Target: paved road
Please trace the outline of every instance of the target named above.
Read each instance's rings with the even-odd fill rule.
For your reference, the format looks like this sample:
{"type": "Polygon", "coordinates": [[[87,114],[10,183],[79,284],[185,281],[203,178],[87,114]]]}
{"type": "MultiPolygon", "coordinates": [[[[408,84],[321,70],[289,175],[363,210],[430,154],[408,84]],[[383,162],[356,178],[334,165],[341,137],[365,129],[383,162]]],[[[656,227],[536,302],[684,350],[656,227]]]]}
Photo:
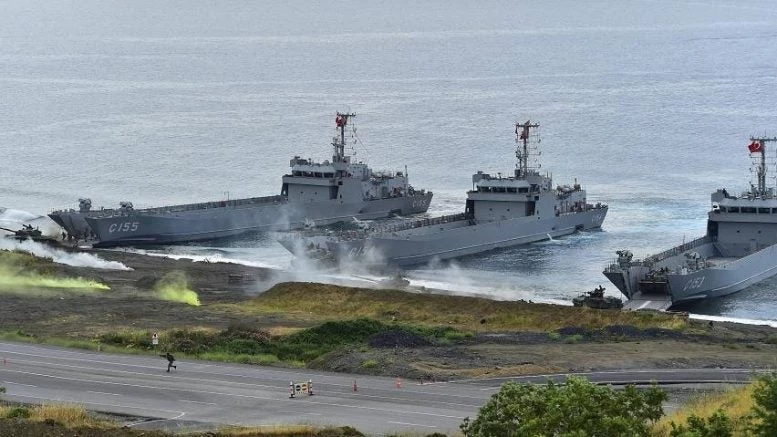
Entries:
{"type": "MultiPolygon", "coordinates": [[[[256,426],[286,424],[348,425],[371,434],[397,433],[410,431],[454,433],[465,416],[474,417],[481,406],[505,381],[512,380],[543,383],[550,377],[562,380],[565,375],[548,375],[520,378],[506,378],[422,384],[415,381],[402,381],[399,387],[395,378],[371,377],[186,360],[176,362],[178,368],[166,373],[167,361],[161,357],[110,354],[35,345],[0,342],[0,384],[8,389],[5,398],[25,402],[57,401],[81,404],[90,409],[153,418],[137,422],[132,426],[143,427],[164,425],[168,428],[184,427],[190,429],[202,423],[256,426]],[[314,396],[300,395],[293,399],[289,399],[289,382],[313,381],[314,396]],[[355,377],[358,391],[352,391],[355,377]]],[[[753,371],[745,369],[692,369],[688,370],[639,370],[589,373],[583,375],[596,382],[617,384],[656,381],[674,384],[736,382],[747,380],[753,371]]]]}

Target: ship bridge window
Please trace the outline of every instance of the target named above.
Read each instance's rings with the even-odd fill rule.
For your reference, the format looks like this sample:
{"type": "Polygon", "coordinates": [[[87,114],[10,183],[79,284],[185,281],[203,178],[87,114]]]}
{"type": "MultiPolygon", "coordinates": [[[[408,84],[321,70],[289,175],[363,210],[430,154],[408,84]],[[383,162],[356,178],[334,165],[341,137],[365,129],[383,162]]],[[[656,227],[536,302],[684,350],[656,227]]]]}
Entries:
{"type": "Polygon", "coordinates": [[[314,177],[321,178],[323,177],[322,173],[318,172],[315,172],[314,175],[314,177]]]}
{"type": "Polygon", "coordinates": [[[773,214],[777,214],[777,208],[771,208],[771,213],[773,214]]]}
{"type": "Polygon", "coordinates": [[[754,213],[756,212],[756,208],[754,207],[742,207],[741,210],[742,213],[754,213]]]}
{"type": "Polygon", "coordinates": [[[739,211],[739,207],[729,207],[728,210],[728,212],[733,213],[738,213],[739,211]]]}
{"type": "Polygon", "coordinates": [[[770,214],[770,208],[758,208],[758,213],[761,214],[770,214]]]}
{"type": "Polygon", "coordinates": [[[516,193],[517,191],[516,187],[508,187],[507,190],[508,193],[516,193]]]}
{"type": "Polygon", "coordinates": [[[518,190],[519,193],[528,193],[528,187],[520,187],[518,190]]]}
{"type": "Polygon", "coordinates": [[[294,171],[293,174],[295,176],[302,176],[302,172],[300,171],[294,171]]]}
{"type": "Polygon", "coordinates": [[[324,177],[327,178],[333,178],[334,176],[334,174],[332,173],[324,173],[324,177]]]}

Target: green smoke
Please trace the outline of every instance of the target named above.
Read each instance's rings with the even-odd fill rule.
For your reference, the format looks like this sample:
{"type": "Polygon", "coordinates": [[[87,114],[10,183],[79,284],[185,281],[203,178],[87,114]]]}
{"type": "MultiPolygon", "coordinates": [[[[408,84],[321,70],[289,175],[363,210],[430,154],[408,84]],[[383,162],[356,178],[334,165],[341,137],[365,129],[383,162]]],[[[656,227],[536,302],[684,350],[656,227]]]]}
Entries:
{"type": "Polygon", "coordinates": [[[175,271],[167,274],[155,284],[154,289],[159,299],[183,303],[194,306],[198,306],[201,304],[197,293],[189,288],[189,283],[185,274],[179,271],[175,271]]]}
{"type": "Polygon", "coordinates": [[[13,292],[21,292],[25,289],[43,288],[56,289],[98,290],[110,290],[108,286],[93,280],[78,278],[60,278],[52,276],[46,276],[31,272],[22,273],[15,269],[0,265],[0,291],[13,292]]]}

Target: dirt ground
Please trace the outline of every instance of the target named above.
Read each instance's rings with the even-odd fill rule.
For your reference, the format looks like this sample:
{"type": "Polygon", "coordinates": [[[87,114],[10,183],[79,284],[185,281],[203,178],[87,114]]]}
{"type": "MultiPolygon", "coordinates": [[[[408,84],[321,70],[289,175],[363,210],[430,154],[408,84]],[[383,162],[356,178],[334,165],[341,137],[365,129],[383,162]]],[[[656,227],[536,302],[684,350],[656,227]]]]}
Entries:
{"type": "MultiPolygon", "coordinates": [[[[609,336],[569,326],[553,339],[546,333],[523,332],[480,334],[469,344],[443,347],[424,346],[397,341],[393,346],[334,353],[311,364],[315,368],[345,372],[379,374],[418,379],[447,379],[570,371],[640,368],[759,367],[777,367],[777,330],[769,327],[716,322],[712,327],[706,322],[689,321],[694,327],[687,333],[614,327],[609,336]],[[368,361],[375,362],[366,368],[361,365],[368,361]]],[[[62,266],[60,274],[95,279],[110,286],[110,291],[83,294],[65,292],[39,297],[13,293],[0,294],[0,329],[24,331],[29,334],[90,339],[100,333],[124,328],[162,330],[178,327],[202,327],[225,328],[231,324],[247,324],[268,329],[309,326],[316,322],[282,315],[248,316],[232,312],[219,303],[238,303],[256,295],[283,277],[264,269],[225,263],[196,262],[136,254],[130,251],[91,251],[104,259],[121,262],[133,270],[126,271],[62,266]],[[192,288],[198,292],[202,307],[156,299],[146,285],[172,271],[185,272],[192,288]]]]}

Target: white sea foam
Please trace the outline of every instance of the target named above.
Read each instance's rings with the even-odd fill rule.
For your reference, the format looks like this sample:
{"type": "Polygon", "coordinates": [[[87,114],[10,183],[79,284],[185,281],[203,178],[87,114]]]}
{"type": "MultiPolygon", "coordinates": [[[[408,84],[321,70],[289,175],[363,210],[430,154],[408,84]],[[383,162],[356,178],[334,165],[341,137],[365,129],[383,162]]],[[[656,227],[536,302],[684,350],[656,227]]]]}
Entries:
{"type": "Polygon", "coordinates": [[[78,267],[89,267],[110,270],[133,270],[120,262],[104,260],[95,255],[82,252],[69,252],[30,240],[19,241],[14,239],[0,238],[0,249],[7,250],[19,250],[30,253],[39,257],[51,258],[56,263],[78,267]]]}

